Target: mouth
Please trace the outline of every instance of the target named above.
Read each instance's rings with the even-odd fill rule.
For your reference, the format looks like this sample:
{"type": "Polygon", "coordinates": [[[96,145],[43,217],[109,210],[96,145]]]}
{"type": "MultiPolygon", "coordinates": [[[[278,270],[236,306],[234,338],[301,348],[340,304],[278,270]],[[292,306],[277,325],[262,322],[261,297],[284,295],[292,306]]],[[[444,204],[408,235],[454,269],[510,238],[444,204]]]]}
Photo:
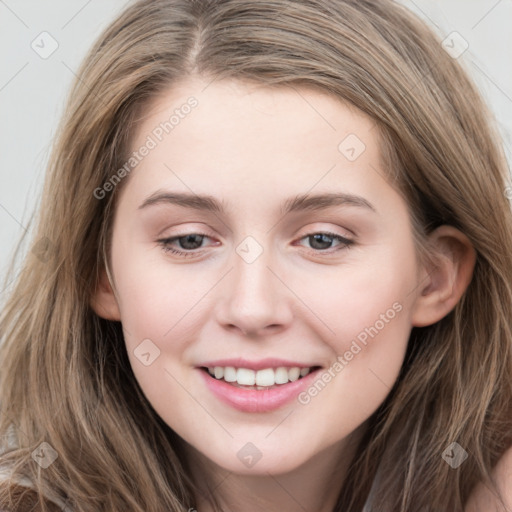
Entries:
{"type": "Polygon", "coordinates": [[[286,367],[266,368],[259,370],[255,370],[247,368],[228,366],[225,367],[219,366],[213,367],[200,367],[201,370],[209,375],[213,379],[227,383],[234,387],[249,390],[269,390],[285,386],[291,382],[295,382],[320,369],[322,366],[300,367],[286,367]]]}

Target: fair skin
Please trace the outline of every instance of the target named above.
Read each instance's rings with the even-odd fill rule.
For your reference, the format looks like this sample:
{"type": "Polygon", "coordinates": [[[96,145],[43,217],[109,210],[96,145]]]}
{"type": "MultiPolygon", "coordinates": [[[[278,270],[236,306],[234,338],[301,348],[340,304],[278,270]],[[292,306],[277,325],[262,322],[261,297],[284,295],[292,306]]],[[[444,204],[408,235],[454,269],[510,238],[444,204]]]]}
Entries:
{"type": "Polygon", "coordinates": [[[384,178],[377,131],[372,121],[357,110],[316,91],[289,88],[271,89],[239,82],[205,82],[195,76],[161,95],[146,109],[132,142],[132,151],[142,146],[153,129],[194,95],[199,105],[153,148],[124,182],[115,213],[111,257],[112,287],[104,273],[92,304],[99,316],[122,322],[128,354],[135,376],[153,408],[183,440],[194,479],[204,492],[193,505],[201,512],[213,511],[207,496],[207,481],[225,510],[266,511],[332,510],[349,462],[369,418],[386,397],[399,374],[412,326],[431,325],[450,313],[469,284],[476,255],[466,236],[450,226],[442,226],[430,235],[440,254],[437,268],[423,268],[416,255],[406,202],[384,178]],[[397,302],[401,308],[309,404],[299,404],[296,399],[271,412],[242,412],[219,400],[207,387],[198,365],[204,361],[233,357],[255,360],[272,357],[315,363],[328,369],[366,327],[372,326],[397,302]],[[284,200],[300,194],[314,195],[329,192],[358,195],[371,205],[337,204],[321,210],[280,213],[284,200]],[[211,196],[225,205],[225,213],[199,210],[162,201],[140,206],[157,191],[211,196]],[[366,149],[352,162],[337,147],[351,133],[364,142],[366,149]],[[133,351],[147,338],[161,353],[149,366],[142,364],[133,351]],[[250,235],[264,251],[250,264],[235,249],[250,235]],[[236,455],[249,442],[256,447],[262,457],[250,468],[236,455]],[[347,247],[334,237],[316,243],[311,235],[328,232],[354,241],[347,247]],[[174,237],[171,247],[192,254],[187,258],[167,252],[159,241],[174,237]],[[188,243],[178,237],[195,233],[208,235],[188,243]]]}
{"type": "Polygon", "coordinates": [[[505,505],[501,504],[495,494],[489,486],[481,483],[476,486],[467,502],[465,512],[512,512],[512,449],[509,449],[501,458],[492,473],[496,485],[502,496],[501,496],[505,505]]]}

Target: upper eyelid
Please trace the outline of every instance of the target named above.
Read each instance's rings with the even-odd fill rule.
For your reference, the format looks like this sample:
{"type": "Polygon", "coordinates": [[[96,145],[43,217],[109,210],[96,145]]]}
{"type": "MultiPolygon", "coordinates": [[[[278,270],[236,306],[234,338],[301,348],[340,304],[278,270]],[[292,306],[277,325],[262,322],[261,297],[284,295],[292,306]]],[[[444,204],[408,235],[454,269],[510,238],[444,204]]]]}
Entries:
{"type": "Polygon", "coordinates": [[[315,231],[306,234],[295,239],[298,242],[316,234],[324,234],[334,239],[339,241],[341,245],[346,244],[352,244],[356,242],[355,238],[352,238],[332,232],[328,231],[315,231]]]}
{"type": "MultiPolygon", "coordinates": [[[[356,235],[351,231],[346,228],[343,228],[351,234],[347,236],[346,234],[337,233],[332,229],[323,229],[313,229],[301,234],[294,237],[295,239],[299,239],[316,234],[328,234],[333,236],[337,236],[348,239],[356,238],[356,235]]],[[[181,233],[173,234],[168,236],[164,236],[159,239],[163,240],[167,240],[178,239],[190,235],[198,235],[210,238],[215,238],[215,235],[212,235],[200,229],[196,230],[192,230],[194,229],[181,233]]]]}
{"type": "MultiPolygon", "coordinates": [[[[354,236],[354,238],[350,237],[337,233],[332,230],[323,230],[315,230],[309,231],[299,236],[293,238],[295,242],[300,241],[308,237],[318,234],[325,234],[335,239],[339,237],[342,244],[344,240],[353,244],[356,240],[354,236]]],[[[181,238],[185,237],[189,235],[197,235],[212,239],[215,237],[200,231],[190,231],[182,234],[173,235],[168,237],[164,237],[158,240],[160,242],[173,242],[181,238]]],[[[189,250],[179,249],[185,252],[192,252],[199,251],[207,247],[189,250]]]]}
{"type": "MultiPolygon", "coordinates": [[[[334,235],[346,238],[352,237],[357,239],[357,234],[352,230],[345,226],[338,225],[336,228],[326,227],[327,228],[319,227],[310,228],[301,235],[302,237],[319,233],[333,233],[334,235]],[[337,228],[342,230],[346,233],[336,233],[337,228]]],[[[190,227],[184,229],[182,233],[173,234],[162,238],[168,239],[173,238],[178,238],[192,234],[201,234],[213,238],[217,237],[207,228],[197,227],[190,227]]],[[[325,220],[323,221],[318,221],[310,224],[336,224],[336,220],[325,220]]],[[[298,237],[301,230],[297,230],[294,237],[298,237]]],[[[186,224],[194,224],[194,222],[189,223],[183,223],[186,224]]],[[[203,224],[201,221],[196,224],[203,224]]],[[[160,232],[164,232],[167,230],[163,230],[160,232]]]]}

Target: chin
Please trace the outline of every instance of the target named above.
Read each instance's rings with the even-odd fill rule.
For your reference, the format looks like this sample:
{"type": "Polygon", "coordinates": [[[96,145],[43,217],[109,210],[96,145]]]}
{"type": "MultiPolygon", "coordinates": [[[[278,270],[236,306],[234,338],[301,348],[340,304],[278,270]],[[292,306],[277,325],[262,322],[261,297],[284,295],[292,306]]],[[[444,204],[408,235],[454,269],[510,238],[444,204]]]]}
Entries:
{"type": "Polygon", "coordinates": [[[237,447],[231,448],[222,453],[206,454],[202,454],[213,462],[213,463],[227,471],[241,475],[264,476],[269,473],[275,475],[288,473],[296,469],[307,462],[304,453],[297,453],[302,450],[295,448],[284,449],[279,450],[266,448],[260,445],[261,449],[255,444],[248,442],[243,444],[241,448],[237,447]]]}

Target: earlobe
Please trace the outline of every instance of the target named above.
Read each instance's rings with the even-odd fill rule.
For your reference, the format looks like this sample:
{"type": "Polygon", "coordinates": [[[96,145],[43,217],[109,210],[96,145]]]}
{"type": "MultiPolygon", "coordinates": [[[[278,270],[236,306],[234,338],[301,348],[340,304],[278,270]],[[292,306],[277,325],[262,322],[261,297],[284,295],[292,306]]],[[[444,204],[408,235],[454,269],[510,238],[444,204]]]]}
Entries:
{"type": "Polygon", "coordinates": [[[121,317],[118,303],[114,292],[105,270],[102,271],[96,287],[91,296],[90,305],[97,315],[107,320],[120,321],[121,317]]]}
{"type": "Polygon", "coordinates": [[[452,226],[442,225],[429,235],[436,252],[434,258],[437,263],[435,267],[424,270],[424,281],[420,287],[415,303],[411,322],[413,326],[420,327],[434,324],[452,311],[471,282],[476,261],[476,252],[467,236],[452,226]]]}

